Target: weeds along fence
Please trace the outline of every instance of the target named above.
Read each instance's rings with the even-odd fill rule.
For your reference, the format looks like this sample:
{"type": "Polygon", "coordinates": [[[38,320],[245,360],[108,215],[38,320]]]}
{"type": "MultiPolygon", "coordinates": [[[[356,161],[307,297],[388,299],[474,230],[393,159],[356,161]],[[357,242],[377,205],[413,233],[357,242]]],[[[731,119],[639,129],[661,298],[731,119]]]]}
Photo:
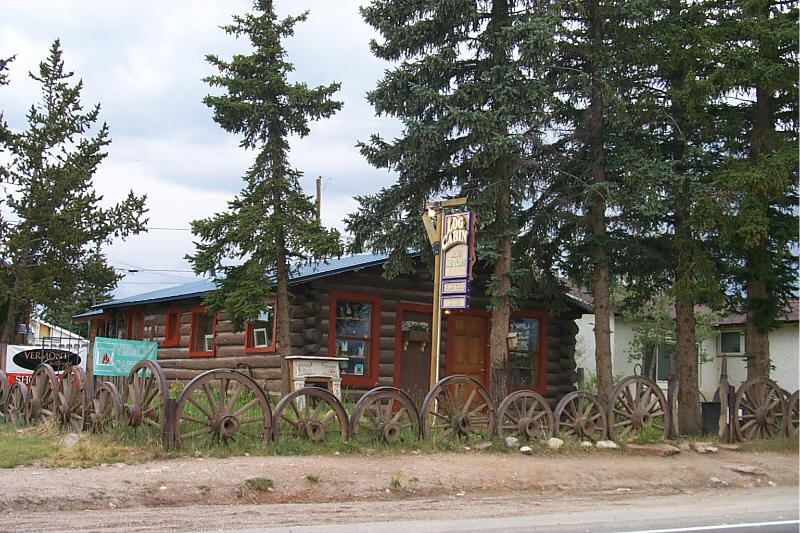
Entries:
{"type": "MultiPolygon", "coordinates": [[[[3,422],[22,425],[42,423],[52,419],[71,431],[101,432],[119,426],[157,438],[168,448],[218,446],[221,442],[246,449],[266,442],[299,439],[316,446],[335,447],[353,440],[378,440],[388,444],[425,440],[435,442],[488,440],[494,437],[513,437],[520,443],[546,440],[552,436],[595,442],[610,439],[620,442],[666,440],[670,435],[671,409],[659,386],[647,377],[635,375],[620,379],[612,390],[608,403],[604,406],[595,395],[581,390],[566,394],[552,410],[546,399],[532,390],[513,391],[496,406],[482,384],[467,375],[452,375],[441,380],[427,393],[420,408],[404,391],[393,387],[378,387],[367,392],[354,404],[344,404],[327,389],[312,387],[297,389],[275,403],[248,373],[237,369],[213,369],[199,375],[185,385],[170,388],[158,363],[144,358],[120,382],[105,381],[94,387],[81,368],[71,365],[59,379],[47,363],[37,366],[28,386],[16,382],[9,387],[5,374],[0,371],[0,412],[3,422]]],[[[755,378],[743,383],[733,398],[728,433],[740,441],[798,434],[798,392],[789,395],[768,378],[755,378]]]]}

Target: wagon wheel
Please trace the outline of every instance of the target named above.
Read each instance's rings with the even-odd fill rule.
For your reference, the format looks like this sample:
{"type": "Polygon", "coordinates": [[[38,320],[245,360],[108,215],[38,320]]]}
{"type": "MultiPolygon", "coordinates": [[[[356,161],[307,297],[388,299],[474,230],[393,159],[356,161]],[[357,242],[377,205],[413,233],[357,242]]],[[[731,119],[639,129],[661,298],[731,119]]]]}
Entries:
{"type": "Polygon", "coordinates": [[[102,383],[96,391],[92,400],[89,417],[89,427],[92,432],[99,432],[104,430],[108,426],[117,423],[120,419],[122,415],[122,401],[117,388],[113,383],[108,381],[102,383]]]}
{"type": "Polygon", "coordinates": [[[450,436],[457,437],[479,435],[488,440],[494,435],[496,418],[494,404],[485,388],[475,379],[466,375],[452,375],[441,380],[429,391],[424,400],[421,411],[421,423],[423,436],[427,439],[437,436],[450,436]]]}
{"type": "Polygon", "coordinates": [[[735,426],[737,437],[741,440],[747,441],[757,438],[777,437],[783,429],[783,419],[786,408],[786,402],[782,391],[774,381],[762,376],[748,379],[739,389],[735,397],[734,412],[738,417],[738,422],[735,426]]]}
{"type": "Polygon", "coordinates": [[[8,383],[7,376],[1,369],[0,371],[0,420],[5,421],[6,401],[7,402],[9,391],[9,387],[8,383]]]}
{"type": "Polygon", "coordinates": [[[546,400],[539,394],[533,391],[525,390],[519,390],[508,395],[500,404],[497,414],[497,432],[500,437],[515,436],[531,440],[537,437],[549,437],[553,434],[554,424],[553,414],[546,400]]]}
{"type": "Polygon", "coordinates": [[[609,425],[608,430],[609,437],[614,440],[627,438],[636,434],[645,427],[652,427],[658,429],[661,433],[661,439],[667,439],[669,431],[669,417],[666,398],[656,383],[647,377],[635,375],[624,378],[612,388],[606,413],[609,425]]]}
{"type": "Polygon", "coordinates": [[[217,369],[202,373],[189,382],[179,396],[176,404],[175,433],[175,443],[176,447],[186,440],[203,440],[215,442],[224,442],[232,440],[242,441],[265,442],[270,439],[272,426],[272,413],[267,397],[256,381],[242,372],[228,369],[217,369]]]}
{"type": "Polygon", "coordinates": [[[142,427],[147,431],[155,431],[164,439],[166,435],[166,421],[168,394],[166,380],[160,367],[156,362],[148,359],[142,359],[134,366],[127,377],[123,399],[123,419],[126,424],[135,428],[142,427]]]}
{"type": "Polygon", "coordinates": [[[26,385],[20,382],[16,382],[10,387],[6,402],[5,417],[7,421],[11,423],[20,424],[25,422],[25,406],[27,402],[28,393],[28,389],[26,385]]]}
{"type": "Polygon", "coordinates": [[[91,401],[91,394],[88,380],[83,369],[76,366],[70,366],[64,372],[57,385],[56,407],[60,422],[69,429],[76,432],[81,431],[86,427],[88,420],[88,414],[91,401]]]}
{"type": "Polygon", "coordinates": [[[581,391],[575,391],[565,395],[557,405],[554,414],[555,430],[557,434],[595,441],[603,440],[606,436],[607,422],[605,411],[599,401],[594,395],[581,391]]]}
{"type": "Polygon", "coordinates": [[[390,443],[396,442],[401,439],[410,437],[419,438],[419,412],[410,397],[403,391],[394,387],[379,387],[369,391],[359,399],[354,408],[350,422],[350,434],[354,437],[358,435],[360,430],[362,435],[366,433],[390,443]]]}
{"type": "Polygon", "coordinates": [[[43,422],[54,416],[57,404],[57,397],[55,393],[58,384],[58,380],[52,367],[49,364],[43,363],[37,366],[33,373],[28,390],[28,395],[25,407],[25,414],[29,423],[36,423],[43,422]]]}
{"type": "Polygon", "coordinates": [[[292,392],[281,400],[276,406],[272,423],[274,439],[278,440],[281,433],[284,432],[296,437],[309,439],[316,442],[323,440],[329,434],[338,435],[338,440],[345,440],[349,437],[348,419],[346,411],[339,400],[332,394],[326,390],[316,387],[305,387],[292,392]]]}
{"type": "Polygon", "coordinates": [[[788,436],[798,436],[798,428],[800,424],[800,401],[799,396],[800,390],[794,392],[787,400],[787,411],[784,417],[784,434],[788,436]]]}

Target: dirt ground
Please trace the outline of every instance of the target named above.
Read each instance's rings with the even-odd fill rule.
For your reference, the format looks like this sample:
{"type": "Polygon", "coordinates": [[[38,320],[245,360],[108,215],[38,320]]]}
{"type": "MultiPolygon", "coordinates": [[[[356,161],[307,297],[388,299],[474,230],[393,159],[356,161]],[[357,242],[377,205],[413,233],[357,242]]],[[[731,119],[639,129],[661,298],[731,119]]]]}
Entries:
{"type": "MultiPolygon", "coordinates": [[[[408,453],[403,455],[203,458],[180,459],[132,465],[124,464],[105,465],[89,468],[52,468],[22,467],[0,470],[0,530],[65,530],[64,518],[72,515],[82,517],[68,529],[153,530],[166,527],[188,530],[216,529],[223,526],[211,519],[208,509],[226,507],[224,527],[248,526],[254,504],[262,509],[284,509],[287,504],[322,504],[329,516],[346,516],[349,521],[367,521],[383,514],[410,519],[443,505],[451,511],[496,507],[508,512],[517,505],[530,511],[532,498],[537,502],[623,498],[632,495],[665,495],[693,491],[731,491],[731,495],[758,488],[784,490],[798,487],[798,453],[721,451],[715,454],[701,454],[687,450],[670,457],[643,456],[617,450],[593,450],[528,456],[517,453],[472,452],[439,454],[408,453]],[[274,487],[267,492],[248,488],[245,480],[256,477],[271,478],[274,487]],[[143,517],[158,514],[157,525],[143,517]],[[96,516],[98,522],[85,522],[88,516],[96,516]]],[[[298,523],[304,518],[281,511],[282,523],[298,523]]]]}

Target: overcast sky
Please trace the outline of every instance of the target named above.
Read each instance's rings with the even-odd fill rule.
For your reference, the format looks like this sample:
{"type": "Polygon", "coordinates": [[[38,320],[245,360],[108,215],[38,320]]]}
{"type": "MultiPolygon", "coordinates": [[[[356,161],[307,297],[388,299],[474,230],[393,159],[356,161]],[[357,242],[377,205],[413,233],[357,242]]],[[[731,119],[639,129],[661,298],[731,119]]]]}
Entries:
{"type": "MultiPolygon", "coordinates": [[[[232,15],[251,10],[251,0],[187,0],[119,2],[76,0],[5,2],[0,27],[0,57],[17,56],[9,69],[10,85],[0,88],[0,105],[11,128],[24,129],[26,112],[39,97],[39,87],[28,76],[46,56],[54,39],[60,38],[66,67],[84,82],[82,101],[87,107],[100,102],[102,119],[109,124],[112,140],[107,157],[95,177],[95,186],[109,204],[123,199],[129,189],[146,194],[150,232],[111,245],[107,250],[111,264],[118,269],[173,270],[177,272],[127,273],[114,295],[121,297],[177,284],[193,278],[184,256],[194,250],[189,222],[225,210],[226,202],[243,187],[241,178],[255,156],[238,148],[238,138],[221,130],[211,119],[211,110],[200,101],[210,90],[201,78],[213,72],[204,59],[209,52],[228,60],[233,53],[248,53],[250,41],[227,36],[218,26],[229,23],[232,15]]],[[[369,166],[354,145],[374,132],[393,138],[400,128],[392,119],[376,118],[365,97],[390,65],[372,56],[367,43],[376,34],[361,19],[357,8],[368,0],[277,0],[279,16],[310,10],[308,21],[295,25],[295,35],[284,43],[295,69],[292,79],[314,85],[342,82],[338,97],[345,105],[333,118],[311,124],[311,135],[292,141],[291,161],[305,176],[300,180],[307,194],[314,194],[316,176],[323,177],[322,223],[343,230],[343,218],[357,207],[352,195],[372,193],[393,182],[392,174],[369,166]]]]}

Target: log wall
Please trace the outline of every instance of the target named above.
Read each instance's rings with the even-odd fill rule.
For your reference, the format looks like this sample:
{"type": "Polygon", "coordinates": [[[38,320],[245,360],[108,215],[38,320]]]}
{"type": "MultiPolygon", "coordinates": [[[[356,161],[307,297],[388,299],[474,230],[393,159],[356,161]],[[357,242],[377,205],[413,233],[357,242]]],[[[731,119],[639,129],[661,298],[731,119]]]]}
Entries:
{"type": "MultiPolygon", "coordinates": [[[[428,271],[420,270],[415,275],[387,281],[381,277],[382,267],[378,266],[318,279],[291,287],[290,328],[291,345],[289,355],[328,356],[331,291],[377,295],[381,297],[379,324],[378,386],[394,384],[396,310],[398,302],[408,302],[430,306],[433,284],[428,271]]],[[[277,393],[280,389],[280,359],[277,353],[249,354],[244,351],[245,336],[243,331],[234,331],[227,312],[218,313],[215,334],[215,352],[213,357],[189,357],[189,346],[191,309],[202,305],[199,298],[144,306],[144,324],[152,326],[153,340],[158,342],[158,360],[168,380],[184,382],[207,370],[217,368],[243,368],[270,391],[277,393]],[[180,341],[177,347],[163,347],[167,309],[181,309],[180,341]]],[[[561,315],[548,317],[545,344],[546,385],[545,396],[553,406],[565,394],[576,389],[577,375],[574,356],[577,327],[574,321],[581,311],[574,310],[561,315]]],[[[485,309],[489,302],[483,287],[475,282],[471,299],[472,308],[485,309]]],[[[447,319],[442,321],[440,378],[445,376],[447,319]]],[[[525,310],[546,311],[546,307],[540,303],[528,301],[525,310]]],[[[349,390],[356,395],[363,391],[349,390]]]]}

